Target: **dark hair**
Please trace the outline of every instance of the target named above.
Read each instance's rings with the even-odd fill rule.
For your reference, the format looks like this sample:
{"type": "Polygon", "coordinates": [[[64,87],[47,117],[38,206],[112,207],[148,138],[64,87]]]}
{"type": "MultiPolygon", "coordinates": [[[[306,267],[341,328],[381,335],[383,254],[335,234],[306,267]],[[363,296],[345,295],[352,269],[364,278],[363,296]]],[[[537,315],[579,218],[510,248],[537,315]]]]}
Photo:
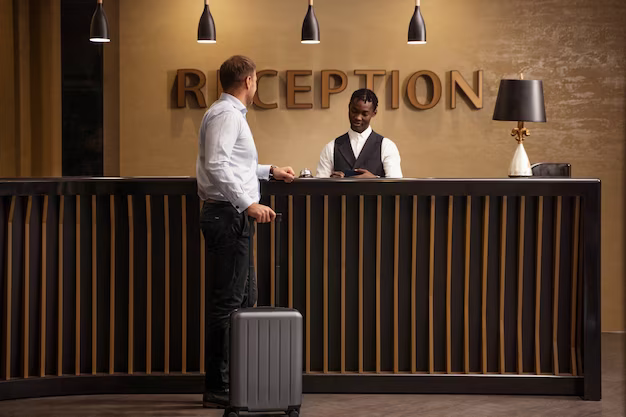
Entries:
{"type": "Polygon", "coordinates": [[[224,91],[231,90],[237,83],[245,80],[248,76],[252,76],[256,70],[256,65],[251,59],[240,55],[236,55],[231,57],[222,64],[220,68],[219,76],[222,87],[224,91]]]}
{"type": "Polygon", "coordinates": [[[365,102],[363,103],[372,102],[374,112],[377,108],[378,104],[378,99],[375,93],[371,90],[365,88],[361,89],[355,91],[352,95],[350,102],[351,104],[355,99],[365,102]]]}

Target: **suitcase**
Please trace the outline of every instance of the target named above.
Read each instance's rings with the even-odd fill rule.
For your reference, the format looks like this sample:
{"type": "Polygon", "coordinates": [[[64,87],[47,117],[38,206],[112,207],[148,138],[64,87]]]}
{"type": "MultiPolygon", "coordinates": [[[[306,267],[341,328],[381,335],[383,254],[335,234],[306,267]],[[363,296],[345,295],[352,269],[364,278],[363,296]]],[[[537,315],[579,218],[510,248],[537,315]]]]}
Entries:
{"type": "MultiPolygon", "coordinates": [[[[239,308],[231,315],[230,344],[230,406],[224,411],[224,417],[238,417],[240,412],[283,412],[291,417],[299,417],[302,395],[302,367],[303,333],[302,315],[295,309],[276,307],[239,308]]],[[[280,267],[279,256],[276,256],[275,273],[276,304],[278,305],[280,267]]],[[[281,215],[277,214],[275,222],[276,232],[276,254],[280,254],[280,235],[281,215]]],[[[252,241],[250,247],[250,277],[253,277],[252,241]]]]}

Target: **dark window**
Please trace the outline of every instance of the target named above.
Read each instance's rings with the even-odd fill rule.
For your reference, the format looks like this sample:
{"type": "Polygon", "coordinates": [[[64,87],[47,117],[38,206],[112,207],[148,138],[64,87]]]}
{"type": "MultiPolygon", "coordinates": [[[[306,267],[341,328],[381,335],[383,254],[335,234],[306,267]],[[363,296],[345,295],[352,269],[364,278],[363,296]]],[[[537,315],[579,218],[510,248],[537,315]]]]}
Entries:
{"type": "Polygon", "coordinates": [[[80,0],[61,0],[62,93],[62,176],[103,176],[103,45],[94,44],[89,41],[89,31],[91,18],[96,6],[96,2],[80,0]]]}

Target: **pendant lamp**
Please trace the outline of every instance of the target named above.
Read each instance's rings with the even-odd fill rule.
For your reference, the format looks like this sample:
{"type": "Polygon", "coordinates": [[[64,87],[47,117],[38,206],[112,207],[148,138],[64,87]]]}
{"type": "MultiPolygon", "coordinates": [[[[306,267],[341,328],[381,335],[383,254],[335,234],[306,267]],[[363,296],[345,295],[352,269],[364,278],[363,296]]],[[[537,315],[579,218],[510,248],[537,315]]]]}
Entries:
{"type": "Polygon", "coordinates": [[[313,0],[309,0],[309,7],[302,26],[302,33],[301,44],[320,44],[320,35],[319,26],[313,7],[313,0]]]}
{"type": "Polygon", "coordinates": [[[95,11],[92,17],[90,28],[90,41],[96,43],[106,43],[110,42],[108,22],[105,12],[103,8],[103,0],[97,0],[97,6],[95,11]]]}
{"type": "Polygon", "coordinates": [[[426,44],[426,30],[424,20],[421,13],[420,6],[420,0],[416,0],[416,4],[414,12],[409,24],[408,35],[408,44],[426,44]]]}
{"type": "Polygon", "coordinates": [[[216,43],[216,33],[215,24],[211,13],[209,7],[209,0],[205,0],[204,10],[201,16],[198,27],[198,35],[197,39],[198,43],[207,43],[211,44],[216,43]]]}

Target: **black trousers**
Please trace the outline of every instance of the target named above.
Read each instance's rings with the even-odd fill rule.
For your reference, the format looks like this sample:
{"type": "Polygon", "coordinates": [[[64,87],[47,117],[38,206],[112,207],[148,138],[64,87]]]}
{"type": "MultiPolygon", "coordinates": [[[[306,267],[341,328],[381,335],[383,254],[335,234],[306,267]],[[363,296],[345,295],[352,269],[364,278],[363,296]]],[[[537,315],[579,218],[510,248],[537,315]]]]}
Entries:
{"type": "Polygon", "coordinates": [[[205,390],[209,392],[219,392],[228,390],[229,382],[230,314],[238,308],[255,306],[257,295],[256,281],[250,271],[250,239],[254,232],[254,227],[245,213],[238,213],[230,203],[205,203],[200,214],[200,226],[205,239],[207,259],[207,269],[209,273],[206,288],[206,324],[205,361],[206,365],[205,390]]]}

